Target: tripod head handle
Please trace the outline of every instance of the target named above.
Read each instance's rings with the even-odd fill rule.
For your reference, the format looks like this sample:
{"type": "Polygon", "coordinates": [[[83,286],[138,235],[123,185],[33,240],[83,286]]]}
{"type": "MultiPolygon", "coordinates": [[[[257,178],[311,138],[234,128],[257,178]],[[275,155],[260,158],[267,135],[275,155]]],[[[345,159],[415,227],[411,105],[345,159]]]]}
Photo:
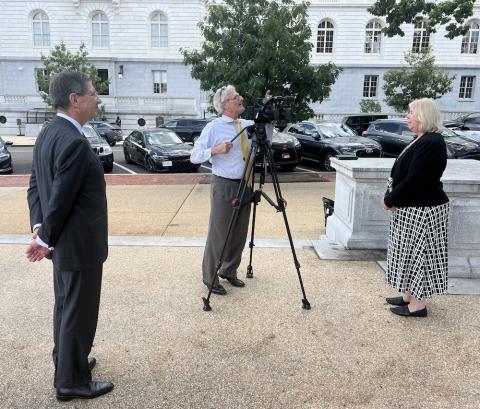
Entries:
{"type": "Polygon", "coordinates": [[[232,143],[233,143],[235,139],[236,139],[246,130],[250,133],[251,133],[255,130],[255,126],[254,125],[250,125],[245,127],[235,135],[236,136],[229,141],[232,143]]]}

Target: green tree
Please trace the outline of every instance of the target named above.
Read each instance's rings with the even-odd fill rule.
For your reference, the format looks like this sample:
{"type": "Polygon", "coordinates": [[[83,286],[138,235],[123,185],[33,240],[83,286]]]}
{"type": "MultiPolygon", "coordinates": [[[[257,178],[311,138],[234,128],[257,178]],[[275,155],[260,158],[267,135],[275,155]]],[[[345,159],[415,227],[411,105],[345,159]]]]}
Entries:
{"type": "Polygon", "coordinates": [[[400,26],[404,23],[414,23],[424,18],[428,20],[430,32],[435,32],[438,25],[446,25],[446,37],[451,39],[464,34],[468,31],[468,27],[465,26],[465,22],[473,15],[473,9],[475,0],[445,0],[441,1],[415,0],[378,0],[367,10],[373,15],[382,17],[386,17],[386,26],[383,31],[387,36],[391,37],[397,35],[404,36],[404,32],[400,26]]]}
{"type": "Polygon", "coordinates": [[[200,81],[202,90],[213,92],[224,84],[233,84],[242,95],[250,94],[261,98],[269,89],[272,95],[289,95],[295,97],[294,121],[313,117],[313,113],[308,104],[312,102],[323,101],[328,95],[341,70],[332,63],[314,67],[310,65],[311,35],[308,19],[308,4],[304,2],[297,4],[292,0],[224,0],[222,4],[210,5],[205,21],[198,24],[204,39],[201,49],[190,51],[182,49],[185,64],[192,66],[191,76],[200,81]]]}
{"type": "Polygon", "coordinates": [[[74,54],[67,49],[65,44],[62,42],[53,48],[48,56],[41,54],[41,59],[44,65],[44,69],[36,71],[36,77],[40,94],[43,100],[48,106],[52,106],[51,100],[48,94],[50,77],[57,73],[68,70],[74,70],[86,73],[92,80],[92,82],[99,94],[102,94],[105,89],[108,89],[108,81],[102,81],[98,75],[97,69],[88,59],[88,55],[84,42],[80,46],[79,51],[74,54]]]}
{"type": "Polygon", "coordinates": [[[412,101],[419,98],[430,98],[437,99],[446,93],[452,91],[452,83],[456,76],[450,76],[437,66],[435,64],[435,58],[431,53],[430,48],[425,51],[420,53],[414,53],[410,52],[405,55],[405,60],[409,66],[408,68],[396,69],[387,71],[384,75],[384,90],[386,103],[391,106],[398,112],[405,112],[408,108],[408,104],[412,101]]]}
{"type": "Polygon", "coordinates": [[[360,102],[360,108],[362,113],[366,113],[381,112],[381,106],[379,102],[375,100],[369,99],[362,99],[360,102]]]}

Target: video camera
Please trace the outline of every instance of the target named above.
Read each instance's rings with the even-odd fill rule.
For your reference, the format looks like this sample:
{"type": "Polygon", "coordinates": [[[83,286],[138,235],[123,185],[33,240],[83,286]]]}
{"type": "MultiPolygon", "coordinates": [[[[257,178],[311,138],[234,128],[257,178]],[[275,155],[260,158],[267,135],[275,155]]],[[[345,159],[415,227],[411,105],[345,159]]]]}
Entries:
{"type": "Polygon", "coordinates": [[[249,132],[253,132],[258,142],[264,142],[272,139],[274,124],[273,122],[280,121],[290,122],[292,118],[292,107],[294,100],[294,96],[270,96],[269,90],[264,98],[258,98],[254,99],[254,106],[246,106],[243,116],[245,119],[252,120],[256,123],[249,132]],[[268,132],[266,127],[268,123],[268,132]]]}
{"type": "Polygon", "coordinates": [[[266,98],[257,98],[253,106],[246,106],[243,117],[246,119],[252,120],[256,123],[267,123],[280,120],[291,121],[292,115],[292,105],[294,101],[294,96],[271,96],[267,93],[266,98]]]}

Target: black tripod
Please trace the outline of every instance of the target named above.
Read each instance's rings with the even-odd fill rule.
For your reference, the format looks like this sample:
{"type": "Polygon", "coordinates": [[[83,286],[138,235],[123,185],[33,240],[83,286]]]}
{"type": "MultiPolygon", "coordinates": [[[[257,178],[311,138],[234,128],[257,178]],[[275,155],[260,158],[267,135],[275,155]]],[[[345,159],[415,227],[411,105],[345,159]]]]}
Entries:
{"type": "MultiPolygon", "coordinates": [[[[233,226],[237,223],[240,208],[244,206],[249,206],[252,201],[254,205],[252,218],[251,239],[249,243],[250,252],[249,263],[247,269],[247,278],[253,278],[253,271],[252,264],[256,215],[256,211],[258,204],[263,196],[267,202],[277,210],[277,212],[282,212],[292,254],[303,296],[302,303],[302,308],[308,310],[311,308],[310,304],[306,296],[300,271],[300,265],[297,258],[285,210],[286,202],[282,196],[277,174],[275,169],[272,150],[266,134],[265,123],[259,123],[255,125],[255,137],[252,141],[242,178],[236,197],[232,199],[233,212],[229,223],[227,235],[220,255],[220,259],[217,264],[215,273],[209,287],[209,291],[207,297],[202,297],[204,305],[203,311],[211,311],[210,300],[213,286],[217,275],[223,263],[223,259],[227,244],[230,238],[233,226]],[[275,193],[277,204],[263,191],[267,166],[269,167],[271,178],[275,193]],[[258,184],[258,189],[254,190],[255,182],[255,168],[260,165],[260,176],[258,184]]],[[[232,140],[233,142],[246,128],[236,135],[232,140]]]]}

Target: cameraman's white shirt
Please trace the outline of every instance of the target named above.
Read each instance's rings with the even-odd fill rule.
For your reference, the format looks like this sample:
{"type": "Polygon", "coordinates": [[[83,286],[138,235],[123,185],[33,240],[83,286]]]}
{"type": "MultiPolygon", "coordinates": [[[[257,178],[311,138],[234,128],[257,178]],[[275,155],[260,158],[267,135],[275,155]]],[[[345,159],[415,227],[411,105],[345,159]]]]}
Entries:
{"type": "MultiPolygon", "coordinates": [[[[239,179],[243,176],[243,172],[245,165],[242,155],[240,141],[240,136],[234,141],[231,150],[225,154],[211,155],[211,148],[234,138],[238,132],[234,120],[230,117],[224,115],[212,121],[205,126],[191,153],[190,161],[197,164],[210,161],[212,165],[212,174],[229,179],[239,179]]],[[[254,121],[240,119],[242,128],[253,125],[254,121]]]]}

